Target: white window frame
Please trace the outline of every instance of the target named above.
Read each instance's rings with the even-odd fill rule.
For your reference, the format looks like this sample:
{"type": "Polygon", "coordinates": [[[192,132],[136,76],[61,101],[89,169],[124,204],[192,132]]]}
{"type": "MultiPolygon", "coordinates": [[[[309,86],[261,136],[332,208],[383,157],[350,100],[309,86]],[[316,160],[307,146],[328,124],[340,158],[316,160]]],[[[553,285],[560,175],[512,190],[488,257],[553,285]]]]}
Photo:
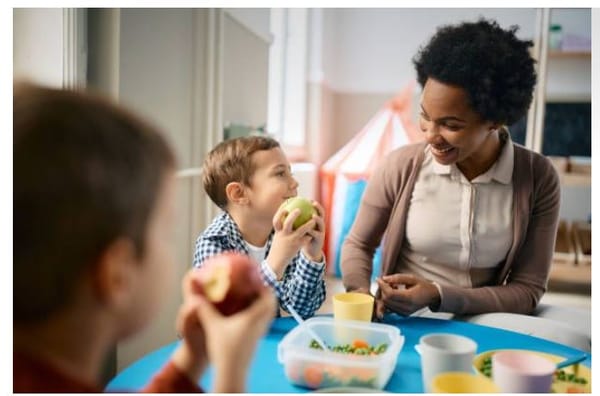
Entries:
{"type": "Polygon", "coordinates": [[[270,22],[273,39],[269,54],[269,87],[267,131],[275,136],[284,147],[304,147],[306,142],[306,116],[308,40],[308,10],[304,8],[287,9],[276,8],[271,9],[270,22]]]}

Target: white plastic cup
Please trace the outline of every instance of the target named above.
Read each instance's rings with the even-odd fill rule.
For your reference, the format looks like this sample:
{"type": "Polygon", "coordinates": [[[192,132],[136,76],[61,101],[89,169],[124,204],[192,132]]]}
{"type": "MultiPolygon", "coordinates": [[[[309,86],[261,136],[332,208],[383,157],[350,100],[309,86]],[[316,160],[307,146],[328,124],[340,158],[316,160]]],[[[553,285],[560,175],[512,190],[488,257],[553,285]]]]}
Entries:
{"type": "Polygon", "coordinates": [[[472,372],[472,363],[477,347],[476,342],[467,337],[453,334],[439,333],[422,336],[415,348],[421,357],[421,365],[423,385],[423,389],[428,393],[432,391],[431,386],[431,382],[436,375],[446,372],[472,372]]]}
{"type": "Polygon", "coordinates": [[[502,393],[550,393],[554,374],[556,368],[556,363],[544,357],[531,352],[521,351],[500,351],[492,354],[492,378],[502,393]]]}

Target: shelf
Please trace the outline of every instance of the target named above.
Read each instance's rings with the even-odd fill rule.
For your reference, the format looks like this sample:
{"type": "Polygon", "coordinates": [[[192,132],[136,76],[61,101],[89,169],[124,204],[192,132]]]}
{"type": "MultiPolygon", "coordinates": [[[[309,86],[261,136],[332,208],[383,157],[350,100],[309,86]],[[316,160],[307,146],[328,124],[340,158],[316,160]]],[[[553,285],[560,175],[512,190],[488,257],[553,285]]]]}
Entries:
{"type": "Polygon", "coordinates": [[[591,186],[591,164],[580,164],[572,161],[569,165],[569,171],[564,173],[560,173],[561,180],[561,184],[569,186],[591,186]]]}
{"type": "Polygon", "coordinates": [[[567,173],[559,173],[561,185],[566,186],[571,186],[580,187],[591,186],[591,175],[587,174],[567,173]]]}
{"type": "Polygon", "coordinates": [[[591,186],[591,164],[575,162],[566,157],[554,156],[548,156],[548,158],[552,163],[559,175],[561,186],[571,186],[580,187],[591,186]]]}
{"type": "Polygon", "coordinates": [[[554,281],[558,281],[582,286],[587,285],[589,286],[591,282],[591,265],[572,265],[563,263],[558,261],[554,261],[551,267],[549,275],[549,280],[554,281]]]}
{"type": "Polygon", "coordinates": [[[550,50],[548,53],[548,57],[551,58],[591,58],[591,52],[589,51],[564,51],[550,50]]]}
{"type": "Polygon", "coordinates": [[[591,102],[591,94],[585,93],[572,93],[556,92],[546,94],[546,103],[574,103],[591,102]]]}
{"type": "Polygon", "coordinates": [[[558,290],[582,293],[589,293],[591,288],[591,227],[584,223],[577,222],[572,225],[567,220],[561,220],[557,231],[555,249],[550,269],[548,286],[549,290],[558,290]],[[589,255],[578,255],[578,249],[583,253],[589,253],[589,255]],[[581,236],[585,243],[576,240],[581,236]],[[588,232],[588,234],[581,233],[581,231],[588,232]]]}

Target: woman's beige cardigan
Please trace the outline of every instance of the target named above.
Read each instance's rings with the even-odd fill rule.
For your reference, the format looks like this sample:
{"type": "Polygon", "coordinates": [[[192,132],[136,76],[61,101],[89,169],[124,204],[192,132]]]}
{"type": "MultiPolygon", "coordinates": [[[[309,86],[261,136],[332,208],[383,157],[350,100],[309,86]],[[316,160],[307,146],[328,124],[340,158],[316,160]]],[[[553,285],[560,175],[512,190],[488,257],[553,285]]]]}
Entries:
{"type": "MultiPolygon", "coordinates": [[[[495,312],[532,313],[546,289],[546,285],[553,254],[559,218],[560,196],[560,184],[558,174],[548,159],[513,142],[514,148],[513,192],[513,242],[505,260],[498,265],[498,271],[494,283],[484,287],[466,288],[455,286],[441,286],[441,300],[438,311],[460,314],[472,314],[495,312]]],[[[390,153],[371,175],[356,218],[342,249],[341,264],[344,285],[348,291],[360,288],[369,289],[373,254],[384,236],[382,264],[382,274],[391,274],[403,271],[403,265],[399,260],[406,225],[407,211],[418,172],[424,159],[425,142],[402,147],[390,153]]]]}

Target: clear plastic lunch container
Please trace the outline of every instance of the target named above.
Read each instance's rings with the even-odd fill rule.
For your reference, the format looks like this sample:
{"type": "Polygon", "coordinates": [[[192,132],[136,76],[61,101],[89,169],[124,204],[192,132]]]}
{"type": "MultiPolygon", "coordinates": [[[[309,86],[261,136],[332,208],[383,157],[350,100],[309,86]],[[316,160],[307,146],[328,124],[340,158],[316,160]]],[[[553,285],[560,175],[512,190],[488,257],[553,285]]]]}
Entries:
{"type": "Polygon", "coordinates": [[[389,325],[359,321],[339,320],[328,317],[315,317],[305,321],[304,326],[309,327],[330,347],[337,345],[351,344],[356,340],[363,340],[372,346],[376,345],[387,344],[387,348],[384,352],[377,355],[357,355],[311,348],[310,343],[313,338],[307,330],[300,325],[291,330],[281,341],[278,346],[278,361],[284,365],[285,373],[289,381],[295,384],[312,389],[319,389],[333,387],[356,387],[376,389],[383,389],[387,383],[396,365],[397,358],[404,344],[404,339],[398,328],[389,325]]]}

